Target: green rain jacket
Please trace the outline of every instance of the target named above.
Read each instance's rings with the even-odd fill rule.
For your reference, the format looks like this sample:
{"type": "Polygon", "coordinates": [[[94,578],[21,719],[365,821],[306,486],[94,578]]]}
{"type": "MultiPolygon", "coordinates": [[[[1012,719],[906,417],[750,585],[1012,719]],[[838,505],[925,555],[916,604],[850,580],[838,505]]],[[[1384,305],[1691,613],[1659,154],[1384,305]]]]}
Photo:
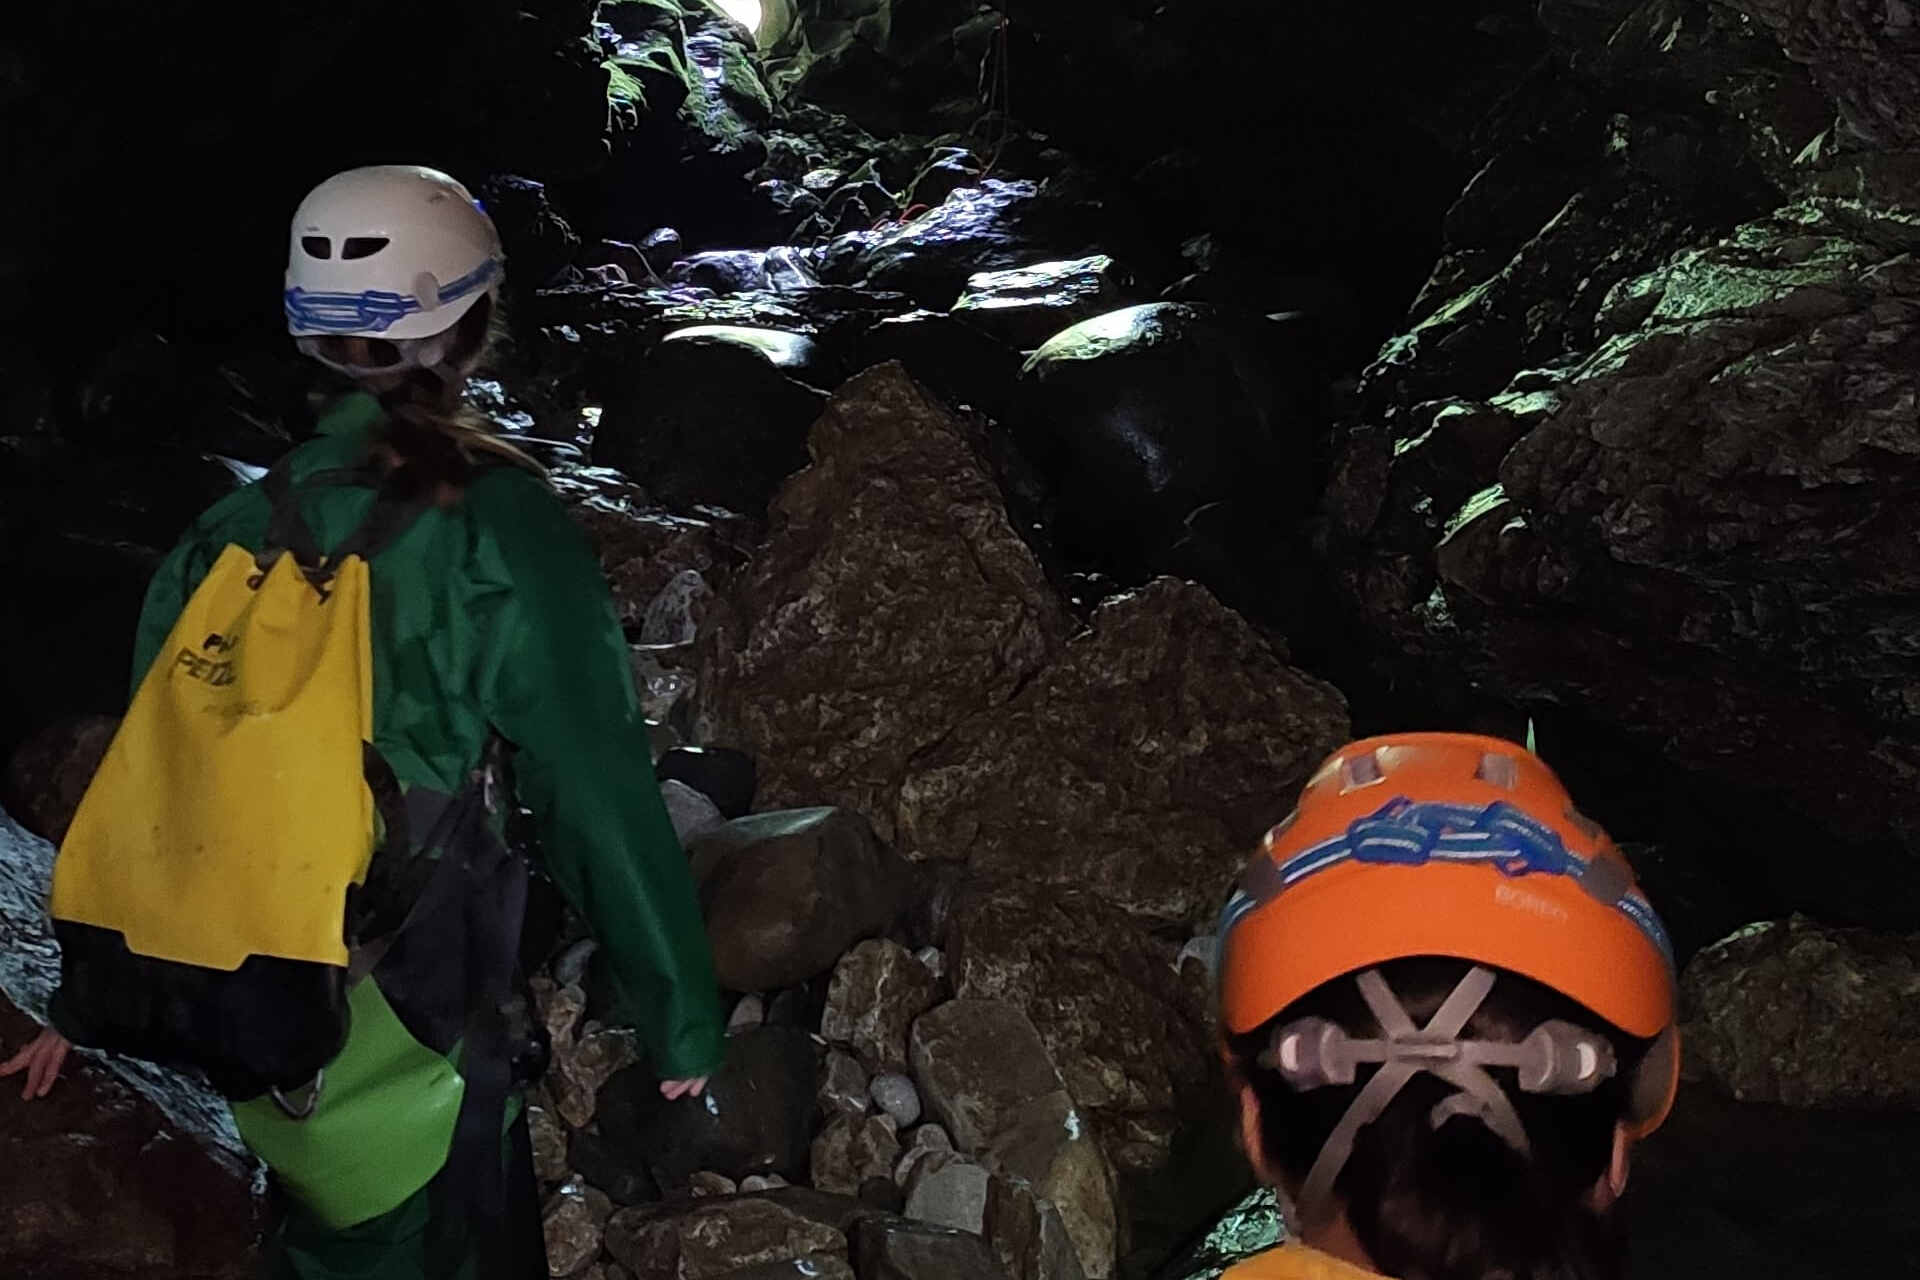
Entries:
{"type": "MultiPolygon", "coordinates": [[[[458,505],[430,510],[372,561],[370,606],[375,743],[403,783],[455,793],[479,760],[490,725],[517,748],[515,774],[521,800],[536,816],[547,870],[598,936],[618,988],[617,1019],[639,1030],[663,1079],[696,1077],[716,1070],[724,1053],[716,981],[687,863],[654,780],[650,741],[635,693],[628,650],[604,579],[584,534],[542,480],[519,467],[483,470],[458,505]]],[[[137,689],[187,600],[229,543],[258,550],[265,539],[270,506],[259,485],[249,485],[221,500],[200,518],[159,568],[147,595],[135,645],[134,684],[137,689]]],[[[339,402],[320,424],[320,435],[293,454],[296,482],[315,472],[359,464],[383,413],[374,397],[358,393],[339,402]]],[[[374,498],[369,488],[319,485],[306,491],[301,507],[321,547],[336,545],[358,525],[374,498]]]]}

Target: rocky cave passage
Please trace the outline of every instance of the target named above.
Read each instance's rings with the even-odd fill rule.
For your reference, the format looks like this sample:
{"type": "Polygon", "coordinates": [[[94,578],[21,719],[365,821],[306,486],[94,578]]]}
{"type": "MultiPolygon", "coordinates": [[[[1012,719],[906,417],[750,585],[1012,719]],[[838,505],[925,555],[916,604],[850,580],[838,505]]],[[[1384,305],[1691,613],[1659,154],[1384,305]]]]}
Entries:
{"type": "MultiPolygon", "coordinates": [[[[1638,1157],[1633,1276],[1825,1276],[1920,1266],[1920,508],[1920,24],[1901,0],[1552,0],[1371,7],[1088,0],[449,0],[151,4],[30,6],[0,36],[9,227],[0,244],[10,336],[0,347],[0,758],[0,1045],[23,1037],[58,968],[41,912],[53,847],[123,706],[133,620],[151,570],[192,517],[310,433],[325,382],[285,339],[278,298],[287,213],[317,179],[352,164],[418,160],[472,184],[507,240],[510,342],[475,394],[492,421],[548,463],[612,580],[734,1015],[711,1107],[663,1106],[627,1032],[603,1023],[607,987],[578,921],[542,893],[525,938],[557,1063],[533,1103],[554,1276],[750,1276],[789,1258],[836,1277],[1197,1280],[1275,1233],[1222,1121],[1208,1033],[1203,936],[1239,862],[1324,752],[1349,735],[1416,727],[1529,733],[1584,805],[1626,845],[1684,953],[1688,1077],[1675,1120],[1638,1157]]],[[[211,1098],[166,1074],[108,1059],[86,1061],[51,1108],[0,1089],[0,1274],[207,1280],[248,1275],[258,1203],[249,1166],[211,1098]]]]}

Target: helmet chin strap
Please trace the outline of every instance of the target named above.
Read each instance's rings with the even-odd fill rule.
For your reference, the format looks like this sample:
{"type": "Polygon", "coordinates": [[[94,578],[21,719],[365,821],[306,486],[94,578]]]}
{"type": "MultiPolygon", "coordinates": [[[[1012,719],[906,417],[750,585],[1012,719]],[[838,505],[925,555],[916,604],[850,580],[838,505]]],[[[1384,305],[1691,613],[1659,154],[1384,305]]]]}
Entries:
{"type": "Polygon", "coordinates": [[[1489,1066],[1516,1067],[1520,1088],[1531,1093],[1571,1094],[1589,1092],[1614,1074],[1616,1067],[1611,1041],[1586,1029],[1562,1021],[1547,1021],[1520,1042],[1462,1040],[1459,1034],[1490,993],[1497,976],[1485,966],[1475,966],[1466,973],[1424,1028],[1419,1029],[1377,969],[1357,974],[1356,983],[1386,1038],[1366,1040],[1352,1038],[1340,1025],[1321,1018],[1303,1018],[1279,1028],[1259,1061],[1300,1091],[1355,1081],[1357,1063],[1376,1062],[1382,1065],[1359,1092],[1319,1152],[1298,1198],[1306,1229],[1322,1228],[1336,1216],[1334,1184],[1351,1155],[1359,1131],[1377,1119],[1414,1076],[1424,1071],[1453,1085],[1456,1091],[1432,1109],[1429,1120],[1436,1130],[1457,1115],[1479,1120],[1511,1148],[1525,1155],[1531,1149],[1525,1128],[1504,1088],[1484,1069],[1489,1066]]]}

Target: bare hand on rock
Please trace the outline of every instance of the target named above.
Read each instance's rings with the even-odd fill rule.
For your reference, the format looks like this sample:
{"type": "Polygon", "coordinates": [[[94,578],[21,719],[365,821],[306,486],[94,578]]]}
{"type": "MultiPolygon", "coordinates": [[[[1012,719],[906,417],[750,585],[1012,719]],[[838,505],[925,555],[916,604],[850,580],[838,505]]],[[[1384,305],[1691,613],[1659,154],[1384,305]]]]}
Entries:
{"type": "Polygon", "coordinates": [[[45,1028],[34,1040],[0,1065],[0,1079],[25,1071],[26,1081],[21,1098],[28,1100],[45,1097],[52,1089],[71,1047],[67,1039],[51,1028],[45,1028]]]}

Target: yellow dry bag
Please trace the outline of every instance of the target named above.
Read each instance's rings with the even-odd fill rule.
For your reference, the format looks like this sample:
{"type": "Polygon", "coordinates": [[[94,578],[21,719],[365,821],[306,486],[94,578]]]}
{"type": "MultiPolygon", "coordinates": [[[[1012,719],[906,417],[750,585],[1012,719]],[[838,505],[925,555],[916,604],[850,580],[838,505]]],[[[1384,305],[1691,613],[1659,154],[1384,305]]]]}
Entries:
{"type": "Polygon", "coordinates": [[[282,555],[263,574],[251,552],[229,546],[185,607],[158,660],[144,680],[71,826],[56,863],[51,906],[56,919],[118,932],[134,954],[231,972],[253,955],[345,967],[349,958],[342,929],[348,886],[364,879],[374,838],[372,798],[363,774],[363,744],[373,736],[367,565],[355,556],[336,568],[323,590],[311,584],[291,555],[282,555]]]}

